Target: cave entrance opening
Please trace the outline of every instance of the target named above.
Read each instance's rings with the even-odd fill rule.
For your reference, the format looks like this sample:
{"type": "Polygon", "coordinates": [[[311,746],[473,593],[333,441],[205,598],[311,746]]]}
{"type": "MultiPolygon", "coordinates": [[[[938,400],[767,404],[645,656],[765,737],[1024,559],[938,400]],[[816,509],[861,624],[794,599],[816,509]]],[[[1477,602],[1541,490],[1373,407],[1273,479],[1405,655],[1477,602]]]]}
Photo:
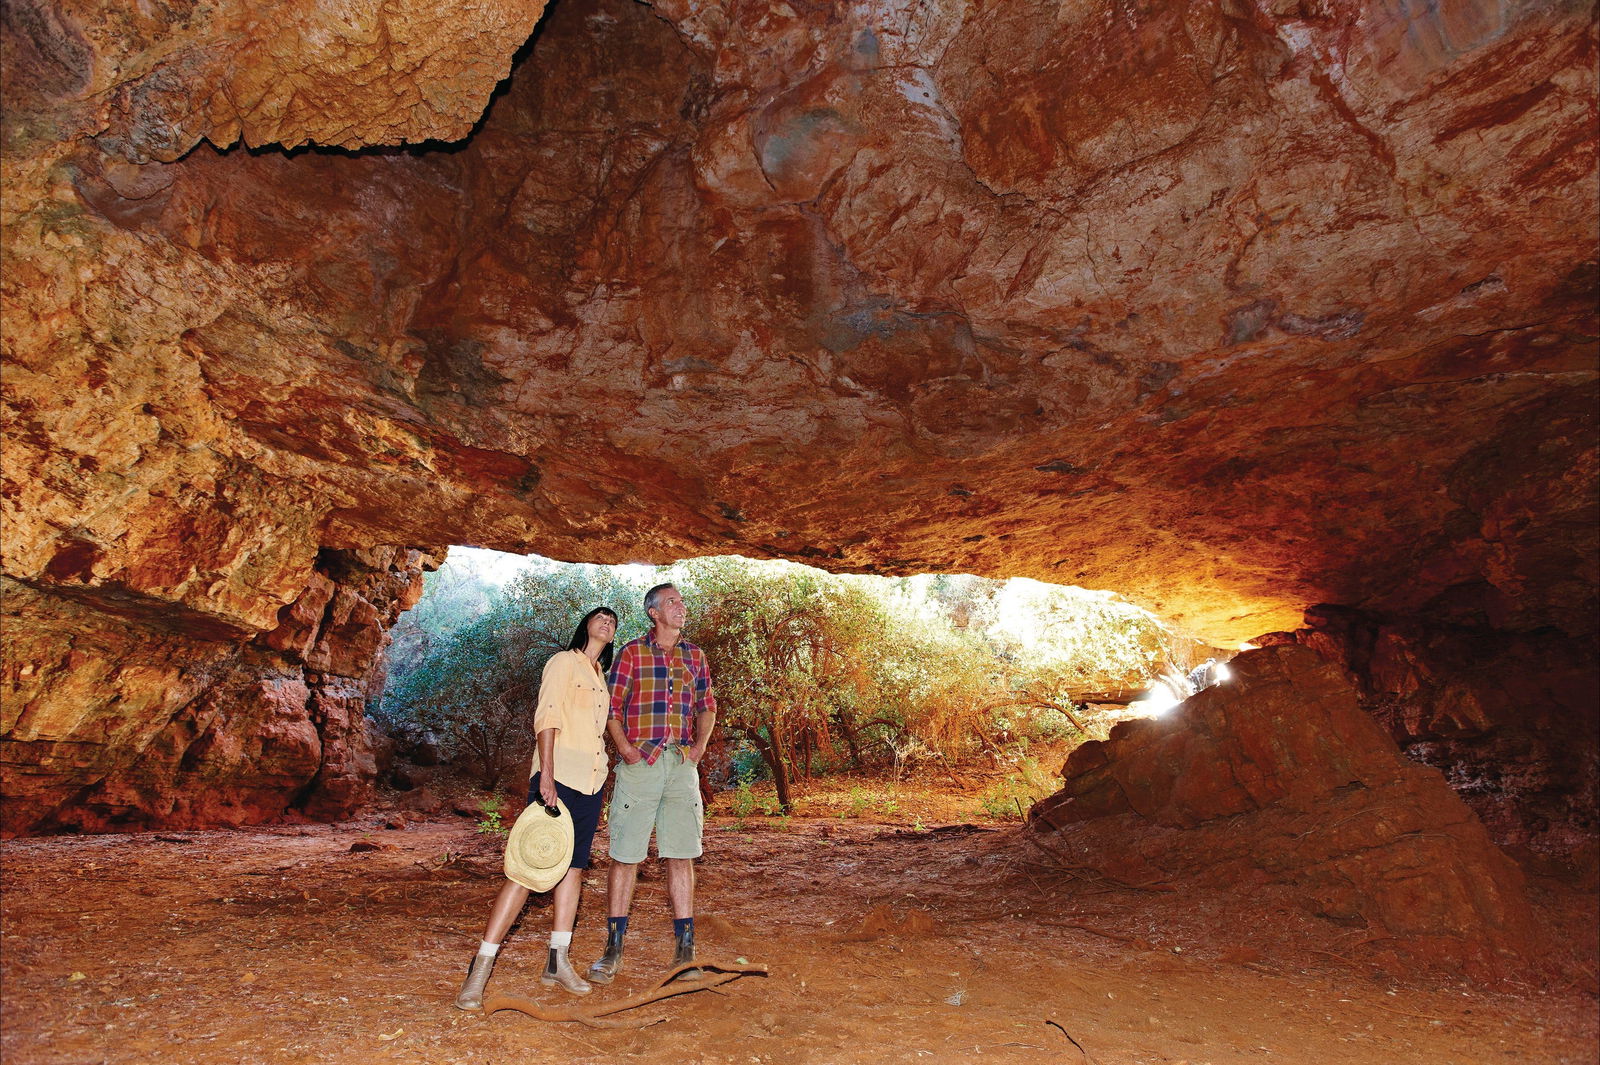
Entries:
{"type": "Polygon", "coordinates": [[[1056,792],[1065,755],[1128,718],[1159,715],[1202,686],[1226,680],[1229,653],[1203,643],[1110,592],[951,573],[892,577],[834,574],[799,564],[728,556],[681,561],[667,566],[573,564],[470,548],[454,548],[394,629],[373,717],[394,741],[396,756],[387,783],[409,791],[423,781],[448,776],[458,787],[488,790],[495,808],[525,780],[533,743],[530,723],[545,661],[569,644],[578,621],[592,608],[606,605],[619,617],[617,646],[647,630],[642,596],[653,585],[670,582],[682,589],[690,611],[684,634],[704,650],[714,678],[719,726],[701,773],[710,810],[733,818],[827,816],[915,826],[967,821],[1002,822],[1023,820],[1032,803],[1056,792]]]}

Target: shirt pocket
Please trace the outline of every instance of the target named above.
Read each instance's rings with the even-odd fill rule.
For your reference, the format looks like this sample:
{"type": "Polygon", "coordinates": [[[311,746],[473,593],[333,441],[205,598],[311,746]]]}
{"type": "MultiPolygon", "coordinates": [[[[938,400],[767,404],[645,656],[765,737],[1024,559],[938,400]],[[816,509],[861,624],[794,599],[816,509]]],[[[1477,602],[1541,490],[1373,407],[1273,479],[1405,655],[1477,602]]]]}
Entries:
{"type": "Polygon", "coordinates": [[[576,679],[571,690],[571,703],[574,717],[585,722],[598,723],[602,728],[610,707],[609,690],[596,679],[592,682],[583,678],[576,679]]]}

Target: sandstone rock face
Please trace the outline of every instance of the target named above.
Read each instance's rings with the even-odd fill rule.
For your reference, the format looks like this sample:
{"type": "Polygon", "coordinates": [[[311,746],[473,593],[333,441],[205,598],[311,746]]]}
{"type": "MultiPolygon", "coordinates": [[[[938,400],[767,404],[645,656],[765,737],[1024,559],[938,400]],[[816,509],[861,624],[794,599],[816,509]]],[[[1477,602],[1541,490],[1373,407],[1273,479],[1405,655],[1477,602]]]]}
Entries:
{"type": "Polygon", "coordinates": [[[1234,682],[1205,689],[1179,706],[1167,719],[1125,722],[1104,743],[1087,743],[1068,758],[1063,792],[1034,806],[1029,818],[1034,831],[1055,833],[1052,847],[1119,880],[1143,884],[1195,882],[1237,887],[1242,895],[1268,888],[1286,891],[1314,914],[1394,938],[1402,950],[1419,958],[1455,965],[1481,966],[1531,950],[1531,917],[1520,872],[1436,771],[1407,763],[1334,667],[1303,647],[1281,646],[1243,653],[1234,660],[1234,682]]]}
{"type": "MultiPolygon", "coordinates": [[[[88,674],[181,671],[173,638],[264,649],[243,700],[264,715],[279,655],[345,677],[377,642],[361,605],[313,583],[318,552],[463,542],[589,561],[653,561],[723,551],[811,560],[835,569],[973,571],[1117,589],[1220,644],[1295,625],[1307,605],[1328,602],[1506,630],[1592,634],[1595,587],[1595,27],[1585,5],[1457,0],[1432,5],[1250,2],[1171,5],[867,2],[817,7],[570,0],[553,9],[502,92],[484,106],[542,5],[330,5],[313,0],[128,9],[82,0],[13,0],[4,13],[4,573],[20,587],[13,630],[38,647],[133,613],[168,635],[127,647],[110,635],[79,641],[88,674]],[[327,609],[368,648],[305,648],[311,617],[327,609]],[[289,630],[257,645],[301,593],[313,595],[289,630]]],[[[139,703],[144,736],[189,688],[139,703]]]]}
{"type": "Polygon", "coordinates": [[[412,549],[380,548],[364,552],[324,552],[304,593],[282,610],[282,624],[250,641],[209,638],[188,626],[131,611],[119,617],[10,582],[5,597],[20,621],[8,648],[7,691],[0,762],[5,797],[0,832],[6,835],[66,830],[96,831],[151,827],[234,826],[304,816],[326,820],[349,816],[370,798],[377,771],[374,738],[365,715],[368,681],[395,617],[420,595],[422,571],[436,564],[431,556],[412,549]]]}
{"type": "Polygon", "coordinates": [[[15,0],[6,7],[9,53],[6,89],[32,95],[34,121],[48,120],[55,136],[92,136],[129,163],[177,160],[203,139],[216,146],[273,144],[288,148],[310,143],[343,147],[457,139],[467,135],[542,13],[545,3],[472,0],[447,7],[410,0],[358,0],[337,5],[308,0],[229,0],[214,4],[129,5],[101,0],[15,0]]]}
{"type": "Polygon", "coordinates": [[[1597,702],[1595,645],[1550,631],[1517,635],[1453,627],[1413,618],[1381,618],[1349,610],[1323,607],[1308,611],[1303,629],[1257,638],[1261,644],[1303,644],[1340,668],[1357,692],[1361,704],[1411,759],[1439,770],[1483,822],[1496,842],[1529,865],[1566,865],[1592,882],[1597,872],[1596,840],[1600,833],[1600,736],[1593,726],[1597,702]]]}

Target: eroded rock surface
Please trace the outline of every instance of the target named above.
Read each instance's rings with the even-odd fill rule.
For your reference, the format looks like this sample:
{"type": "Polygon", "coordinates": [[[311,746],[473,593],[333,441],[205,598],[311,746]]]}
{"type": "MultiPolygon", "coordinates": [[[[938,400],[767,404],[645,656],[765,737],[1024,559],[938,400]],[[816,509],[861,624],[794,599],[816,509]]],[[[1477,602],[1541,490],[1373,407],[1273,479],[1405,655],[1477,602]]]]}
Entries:
{"type": "Polygon", "coordinates": [[[1246,652],[1233,660],[1234,681],[1195,694],[1162,720],[1138,720],[1117,725],[1108,741],[1085,744],[1068,757],[1063,791],[1033,807],[1031,829],[1051,835],[1050,847],[1071,865],[1091,868],[1122,882],[1147,886],[1201,883],[1235,886],[1244,896],[1270,889],[1335,922],[1356,926],[1421,959],[1456,965],[1487,966],[1533,949],[1531,920],[1522,875],[1436,770],[1408,763],[1377,723],[1359,707],[1355,693],[1335,667],[1304,647],[1281,646],[1246,652]]]}
{"type": "Polygon", "coordinates": [[[1261,644],[1295,643],[1308,647],[1340,668],[1357,692],[1362,707],[1384,727],[1409,758],[1439,770],[1484,823],[1497,843],[1535,868],[1556,860],[1592,883],[1600,867],[1595,848],[1600,831],[1600,735],[1596,728],[1595,644],[1554,631],[1515,634],[1447,626],[1415,618],[1382,618],[1344,609],[1322,607],[1308,611],[1304,628],[1257,638],[1261,644]]]}
{"type": "MultiPolygon", "coordinates": [[[[464,542],[588,561],[645,561],[724,551],[812,560],[835,569],[971,571],[1115,588],[1221,644],[1294,625],[1321,601],[1499,629],[1594,633],[1595,539],[1595,25],[1585,5],[1504,2],[1125,5],[863,3],[815,7],[562,0],[486,113],[488,89],[526,37],[540,5],[277,4],[121,10],[79,1],[16,0],[5,8],[5,574],[27,590],[11,628],[128,611],[223,644],[257,641],[309,584],[319,551],[464,542]],[[314,142],[367,150],[278,150],[314,142]]],[[[162,645],[84,642],[103,673],[166,662],[162,645]]],[[[122,713],[90,691],[86,717],[122,713]]]]}
{"type": "Polygon", "coordinates": [[[379,548],[361,552],[323,552],[303,593],[281,611],[280,624],[245,643],[133,607],[117,615],[7,582],[6,597],[17,623],[8,624],[8,687],[0,754],[5,799],[0,831],[7,835],[66,830],[92,831],[255,824],[301,815],[326,820],[349,816],[370,798],[377,770],[366,708],[370,680],[396,616],[421,594],[422,573],[438,562],[413,549],[379,548]]]}
{"type": "Polygon", "coordinates": [[[306,143],[347,148],[466,137],[544,10],[544,1],[472,0],[446,6],[410,0],[356,0],[337,4],[308,0],[224,0],[220,3],[126,4],[96,0],[11,0],[6,6],[8,93],[26,94],[35,130],[12,129],[12,136],[95,137],[104,148],[130,163],[177,160],[202,140],[223,148],[239,143],[292,148],[306,143]]]}

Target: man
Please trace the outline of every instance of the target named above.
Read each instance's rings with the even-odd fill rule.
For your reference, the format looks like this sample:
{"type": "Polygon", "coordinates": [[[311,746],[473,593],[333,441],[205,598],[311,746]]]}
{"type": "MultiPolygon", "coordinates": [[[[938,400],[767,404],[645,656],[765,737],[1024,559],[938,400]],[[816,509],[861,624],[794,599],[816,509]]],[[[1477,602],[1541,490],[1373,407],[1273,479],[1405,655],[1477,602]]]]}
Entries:
{"type": "Polygon", "coordinates": [[[717,709],[704,652],[681,636],[688,612],[678,588],[662,583],[645,594],[644,606],[653,628],[622,647],[613,666],[608,730],[618,755],[609,814],[608,928],[605,953],[589,969],[589,980],[609,984],[618,972],[640,862],[647,856],[651,832],[666,868],[669,899],[674,919],[674,968],[694,961],[694,861],[702,852],[703,816],[698,767],[711,738],[717,709]]]}

